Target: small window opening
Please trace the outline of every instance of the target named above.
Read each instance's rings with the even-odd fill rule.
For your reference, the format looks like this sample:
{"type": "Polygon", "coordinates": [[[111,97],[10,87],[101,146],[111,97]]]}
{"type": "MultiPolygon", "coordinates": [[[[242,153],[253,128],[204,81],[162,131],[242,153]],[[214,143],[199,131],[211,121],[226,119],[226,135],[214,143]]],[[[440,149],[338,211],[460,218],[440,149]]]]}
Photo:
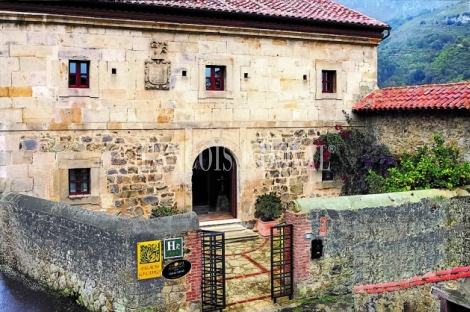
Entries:
{"type": "Polygon", "coordinates": [[[334,177],[334,175],[332,171],[330,170],[323,170],[322,173],[322,181],[333,181],[334,177]]]}
{"type": "Polygon", "coordinates": [[[224,90],[225,68],[225,66],[206,66],[206,71],[205,75],[206,79],[206,90],[216,91],[220,91],[224,90]]]}
{"type": "Polygon", "coordinates": [[[79,169],[69,169],[69,195],[86,195],[90,194],[90,168],[81,168],[79,169]]]}
{"type": "Polygon", "coordinates": [[[324,70],[326,71],[322,71],[322,93],[336,93],[336,71],[332,71],[324,70]]]}
{"type": "Polygon", "coordinates": [[[90,80],[89,71],[89,61],[69,61],[69,88],[89,88],[89,78],[90,80]]]}

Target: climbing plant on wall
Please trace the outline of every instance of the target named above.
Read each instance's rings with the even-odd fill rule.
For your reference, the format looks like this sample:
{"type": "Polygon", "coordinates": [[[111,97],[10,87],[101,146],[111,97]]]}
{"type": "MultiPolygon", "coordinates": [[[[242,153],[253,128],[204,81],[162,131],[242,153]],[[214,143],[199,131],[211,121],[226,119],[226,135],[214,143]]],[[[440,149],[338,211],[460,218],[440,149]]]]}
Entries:
{"type": "Polygon", "coordinates": [[[313,143],[316,145],[313,164],[316,170],[331,170],[336,178],[341,178],[343,184],[341,194],[346,195],[366,194],[370,193],[371,187],[367,178],[371,173],[382,176],[387,174],[387,169],[395,165],[395,163],[389,150],[384,144],[378,144],[373,136],[362,132],[355,128],[347,128],[337,125],[334,132],[323,134],[313,143]]]}

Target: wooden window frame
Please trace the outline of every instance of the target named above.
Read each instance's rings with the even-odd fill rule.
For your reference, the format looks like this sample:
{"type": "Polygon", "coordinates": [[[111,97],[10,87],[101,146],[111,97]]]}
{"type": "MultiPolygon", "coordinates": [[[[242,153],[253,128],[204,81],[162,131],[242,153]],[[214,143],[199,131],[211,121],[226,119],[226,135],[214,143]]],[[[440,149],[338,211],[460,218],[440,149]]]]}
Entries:
{"type": "Polygon", "coordinates": [[[322,93],[336,93],[336,71],[334,70],[322,70],[322,93]]]}
{"type": "Polygon", "coordinates": [[[205,70],[206,91],[224,91],[225,89],[225,80],[226,66],[218,65],[206,65],[205,70]],[[216,77],[216,68],[220,68],[221,74],[220,72],[220,77],[216,77]],[[216,85],[216,80],[220,78],[220,85],[218,88],[216,85]],[[211,80],[210,81],[210,85],[208,87],[207,83],[207,79],[211,80]],[[210,75],[206,74],[208,69],[210,69],[210,75]]]}
{"type": "Polygon", "coordinates": [[[90,195],[91,193],[91,172],[90,168],[75,168],[73,169],[69,169],[68,174],[69,196],[79,196],[90,195]],[[87,190],[83,191],[82,185],[83,183],[87,183],[87,190]],[[70,186],[75,183],[75,192],[71,191],[72,187],[70,186]],[[75,179],[72,179],[72,173],[75,172],[75,179]],[[84,176],[83,172],[87,172],[84,176]]]}
{"type": "Polygon", "coordinates": [[[68,88],[89,88],[90,84],[90,62],[86,61],[70,60],[69,63],[68,88]],[[76,69],[76,73],[71,73],[71,68],[73,63],[74,64],[76,69]],[[82,65],[86,65],[86,73],[82,73],[81,71],[82,65]],[[85,79],[85,84],[81,84],[81,79],[83,75],[85,79]],[[71,84],[71,77],[75,77],[75,84],[71,84]]]}

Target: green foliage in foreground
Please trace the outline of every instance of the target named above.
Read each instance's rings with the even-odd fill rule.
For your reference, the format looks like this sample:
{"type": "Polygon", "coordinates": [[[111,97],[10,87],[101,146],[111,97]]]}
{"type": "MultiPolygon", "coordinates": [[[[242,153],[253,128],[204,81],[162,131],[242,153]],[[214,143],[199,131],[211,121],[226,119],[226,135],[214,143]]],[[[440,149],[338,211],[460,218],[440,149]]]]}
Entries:
{"type": "Polygon", "coordinates": [[[331,303],[335,303],[339,301],[338,298],[330,296],[322,296],[324,297],[307,298],[298,300],[299,306],[293,309],[293,312],[309,312],[314,310],[315,305],[322,303],[324,304],[331,303]]]}
{"type": "Polygon", "coordinates": [[[389,176],[385,178],[373,172],[366,178],[371,186],[371,193],[391,192],[395,192],[436,188],[441,188],[450,189],[454,187],[466,185],[470,183],[470,163],[460,161],[458,148],[444,145],[444,139],[437,133],[434,137],[434,145],[431,147],[425,146],[419,147],[416,153],[412,154],[405,152],[400,161],[399,166],[388,169],[389,176]]]}
{"type": "Polygon", "coordinates": [[[333,302],[337,302],[337,300],[335,297],[329,296],[323,296],[325,297],[315,298],[300,299],[299,302],[299,303],[304,304],[320,303],[333,302]]]}

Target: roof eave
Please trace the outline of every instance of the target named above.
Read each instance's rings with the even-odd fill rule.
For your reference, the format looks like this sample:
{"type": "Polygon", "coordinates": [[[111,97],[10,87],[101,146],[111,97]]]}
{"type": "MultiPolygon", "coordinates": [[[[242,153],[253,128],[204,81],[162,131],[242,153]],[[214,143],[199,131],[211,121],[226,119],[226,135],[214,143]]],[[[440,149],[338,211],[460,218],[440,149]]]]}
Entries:
{"type": "Polygon", "coordinates": [[[102,18],[113,18],[133,20],[141,20],[180,23],[186,23],[225,26],[283,30],[313,33],[315,32],[338,35],[347,35],[378,39],[383,39],[383,31],[390,30],[390,27],[362,24],[296,18],[272,16],[237,12],[216,11],[165,6],[157,6],[145,4],[137,4],[116,2],[86,1],[71,0],[71,1],[50,0],[40,1],[23,0],[19,1],[0,2],[0,9],[27,12],[54,14],[64,14],[102,18]]]}
{"type": "Polygon", "coordinates": [[[352,111],[357,114],[373,114],[393,112],[410,112],[408,113],[417,112],[439,112],[437,111],[444,112],[461,112],[470,113],[470,109],[463,107],[450,108],[432,107],[426,107],[424,108],[379,108],[369,109],[365,108],[353,109],[352,111]]]}

